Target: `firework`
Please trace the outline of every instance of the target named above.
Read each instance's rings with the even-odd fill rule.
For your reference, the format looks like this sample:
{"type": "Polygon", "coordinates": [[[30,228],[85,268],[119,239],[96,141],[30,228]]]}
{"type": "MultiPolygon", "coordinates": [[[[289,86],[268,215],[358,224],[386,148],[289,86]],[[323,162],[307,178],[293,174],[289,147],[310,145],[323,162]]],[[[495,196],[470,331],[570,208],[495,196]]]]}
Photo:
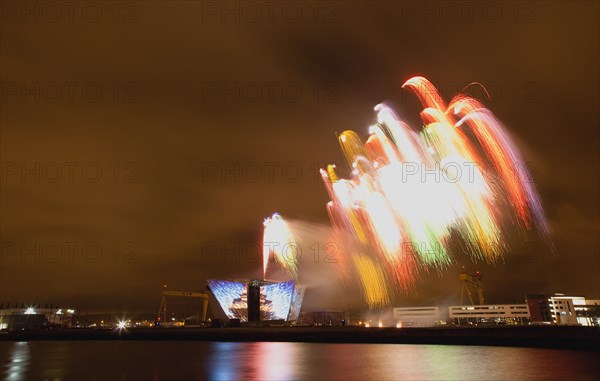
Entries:
{"type": "Polygon", "coordinates": [[[412,288],[419,271],[442,270],[452,263],[449,247],[452,234],[456,234],[477,249],[470,254],[476,259],[496,263],[507,249],[502,228],[507,208],[511,219],[523,234],[536,227],[543,238],[552,246],[549,236],[550,230],[538,196],[520,153],[502,124],[478,101],[461,93],[447,105],[432,84],[424,77],[413,77],[402,86],[416,94],[423,106],[421,114],[423,128],[418,133],[402,120],[388,104],[380,104],[375,107],[378,122],[369,128],[369,136],[365,141],[354,131],[345,131],[339,135],[340,145],[351,169],[351,176],[347,179],[339,178],[334,165],[320,171],[331,200],[326,206],[336,235],[344,237],[343,253],[351,258],[366,300],[371,307],[388,304],[389,298],[386,282],[389,277],[403,292],[412,288]]]}
{"type": "MultiPolygon", "coordinates": [[[[455,237],[469,243],[472,259],[495,263],[500,261],[508,248],[506,237],[507,218],[517,227],[523,237],[535,227],[551,249],[550,230],[538,195],[521,154],[500,121],[477,100],[463,94],[457,95],[447,104],[430,82],[422,77],[413,77],[402,86],[415,93],[424,108],[420,114],[423,125],[419,132],[403,121],[388,104],[382,103],[375,107],[377,122],[369,128],[369,135],[366,140],[354,131],[344,131],[339,136],[340,147],[352,171],[348,179],[343,179],[337,174],[335,164],[319,170],[331,200],[326,204],[333,230],[339,244],[343,277],[353,273],[363,291],[365,301],[373,308],[389,304],[392,290],[405,292],[413,288],[419,271],[441,271],[453,263],[449,245],[455,237]],[[391,280],[396,288],[388,287],[391,280]]],[[[264,221],[264,273],[271,257],[295,278],[298,274],[297,243],[288,225],[278,213],[264,221]]]]}
{"type": "Polygon", "coordinates": [[[298,268],[298,257],[297,253],[298,245],[291,230],[286,222],[281,215],[276,213],[264,220],[263,247],[263,276],[266,276],[266,274],[270,258],[274,258],[277,263],[292,276],[296,279],[298,268]]]}

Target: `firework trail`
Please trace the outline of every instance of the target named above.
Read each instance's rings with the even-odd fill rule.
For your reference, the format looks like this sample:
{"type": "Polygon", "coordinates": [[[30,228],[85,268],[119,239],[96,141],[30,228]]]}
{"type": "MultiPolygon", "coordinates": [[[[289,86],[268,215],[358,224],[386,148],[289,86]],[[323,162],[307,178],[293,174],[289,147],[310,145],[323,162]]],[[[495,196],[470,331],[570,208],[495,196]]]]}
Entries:
{"type": "MultiPolygon", "coordinates": [[[[503,125],[479,101],[464,94],[457,95],[447,105],[430,81],[422,77],[413,77],[402,86],[417,95],[423,107],[420,115],[424,126],[418,133],[404,122],[390,106],[384,103],[376,105],[377,123],[369,128],[369,136],[365,141],[355,131],[344,131],[339,136],[339,144],[352,171],[347,180],[338,176],[335,165],[319,170],[330,198],[327,208],[335,237],[344,237],[339,240],[345,268],[343,274],[356,273],[358,282],[362,287],[365,300],[370,307],[382,307],[391,301],[389,281],[395,284],[395,289],[404,292],[413,288],[420,271],[441,271],[454,262],[449,250],[451,238],[457,236],[477,249],[469,253],[474,259],[494,263],[500,261],[507,248],[504,229],[507,214],[522,235],[536,228],[551,250],[550,230],[537,192],[532,183],[523,158],[503,125]]],[[[293,234],[281,216],[276,214],[265,221],[264,242],[278,242],[275,248],[264,248],[264,272],[271,254],[292,276],[297,277],[298,264],[295,250],[281,250],[294,241],[293,234]]]]}

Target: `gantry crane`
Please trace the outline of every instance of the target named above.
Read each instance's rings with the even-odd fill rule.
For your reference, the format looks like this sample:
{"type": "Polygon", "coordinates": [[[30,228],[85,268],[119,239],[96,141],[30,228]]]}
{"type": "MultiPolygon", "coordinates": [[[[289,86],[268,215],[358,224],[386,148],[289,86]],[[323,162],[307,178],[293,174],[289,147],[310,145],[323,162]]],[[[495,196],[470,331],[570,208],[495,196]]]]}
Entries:
{"type": "Polygon", "coordinates": [[[484,300],[482,282],[482,274],[478,271],[471,275],[463,271],[460,273],[459,278],[462,284],[461,293],[461,305],[464,305],[464,295],[467,294],[469,300],[471,305],[475,305],[472,294],[471,288],[474,288],[477,292],[479,305],[484,305],[484,300]]]}
{"type": "Polygon", "coordinates": [[[167,316],[166,297],[168,296],[183,297],[187,297],[198,298],[202,299],[202,321],[206,321],[206,318],[208,306],[208,293],[197,291],[199,292],[176,291],[166,290],[162,290],[162,298],[161,302],[157,316],[157,322],[161,321],[165,322],[167,321],[166,314],[167,316]],[[162,313],[162,319],[160,318],[162,313]]]}

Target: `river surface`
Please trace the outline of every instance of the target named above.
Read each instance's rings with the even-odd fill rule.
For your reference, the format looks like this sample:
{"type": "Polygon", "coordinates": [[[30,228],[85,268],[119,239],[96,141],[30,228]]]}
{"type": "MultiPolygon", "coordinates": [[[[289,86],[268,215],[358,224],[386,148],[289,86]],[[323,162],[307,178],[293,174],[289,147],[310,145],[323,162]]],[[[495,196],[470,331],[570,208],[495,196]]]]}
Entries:
{"type": "Polygon", "coordinates": [[[472,346],[377,344],[334,344],[255,342],[251,343],[168,341],[32,341],[28,342],[0,342],[0,377],[5,380],[231,380],[430,380],[594,380],[600,379],[599,353],[569,350],[472,346]]]}

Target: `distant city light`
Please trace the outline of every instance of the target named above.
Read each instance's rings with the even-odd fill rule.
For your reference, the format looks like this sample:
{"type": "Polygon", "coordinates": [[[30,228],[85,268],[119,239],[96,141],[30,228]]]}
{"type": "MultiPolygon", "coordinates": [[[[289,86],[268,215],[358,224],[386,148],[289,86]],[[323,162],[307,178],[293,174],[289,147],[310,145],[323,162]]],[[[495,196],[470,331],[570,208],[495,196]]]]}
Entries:
{"type": "Polygon", "coordinates": [[[119,321],[117,326],[118,330],[119,328],[120,330],[125,329],[126,325],[126,322],[124,321],[119,321]]]}
{"type": "Polygon", "coordinates": [[[25,312],[24,314],[28,315],[32,314],[36,314],[36,313],[33,307],[28,307],[25,312]]]}

